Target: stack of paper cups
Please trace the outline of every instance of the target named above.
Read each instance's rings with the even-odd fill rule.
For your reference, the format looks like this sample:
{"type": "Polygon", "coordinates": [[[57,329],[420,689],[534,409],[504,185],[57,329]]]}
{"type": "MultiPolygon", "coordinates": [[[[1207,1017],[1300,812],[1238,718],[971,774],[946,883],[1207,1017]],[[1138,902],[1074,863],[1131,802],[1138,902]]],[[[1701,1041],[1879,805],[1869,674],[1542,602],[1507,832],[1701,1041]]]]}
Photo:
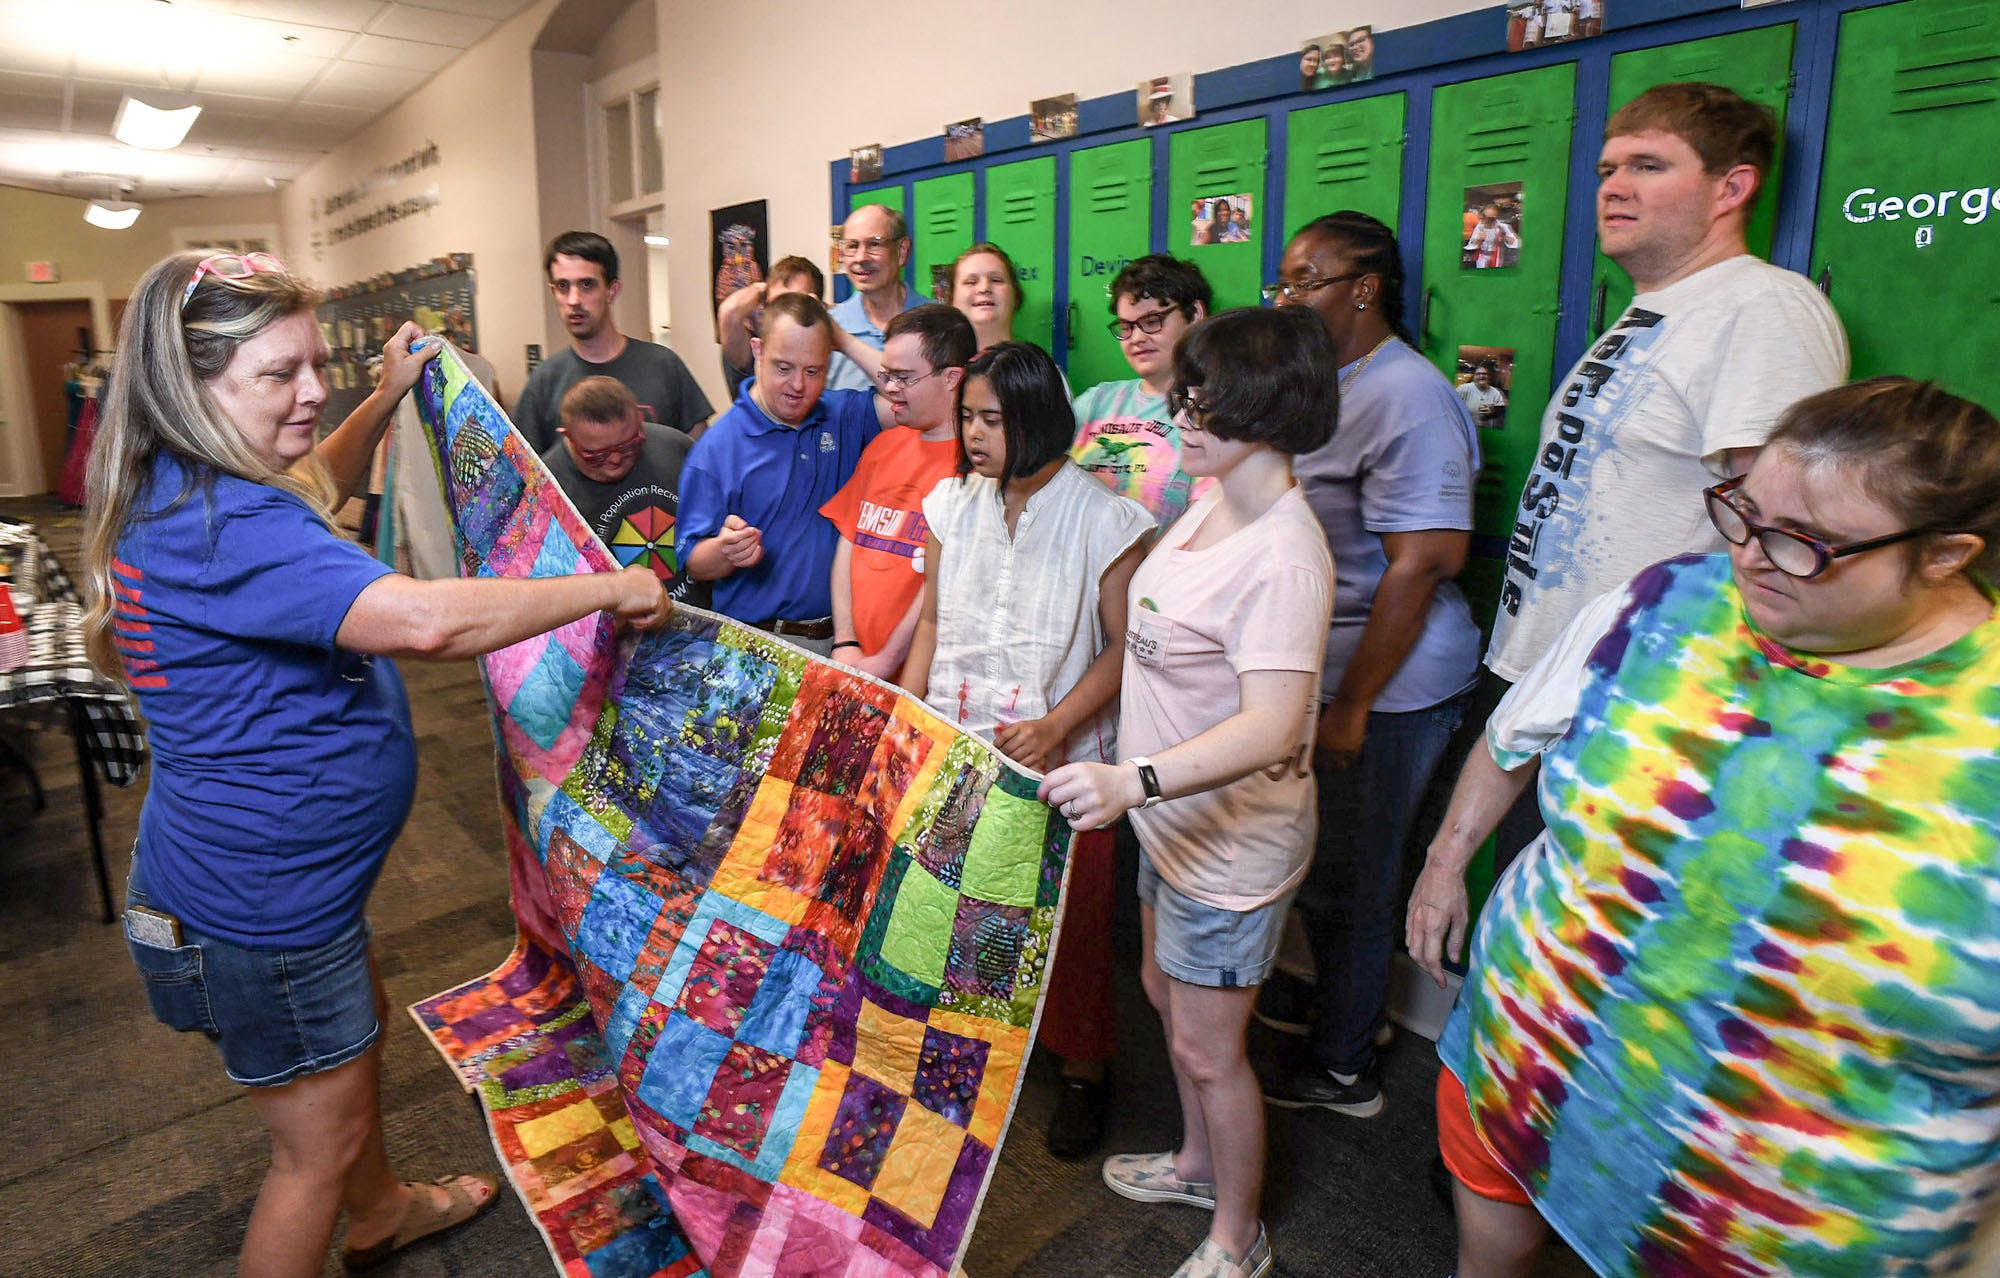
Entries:
{"type": "Polygon", "coordinates": [[[0,672],[15,670],[25,664],[30,653],[26,629],[14,605],[11,588],[0,582],[0,672]]]}

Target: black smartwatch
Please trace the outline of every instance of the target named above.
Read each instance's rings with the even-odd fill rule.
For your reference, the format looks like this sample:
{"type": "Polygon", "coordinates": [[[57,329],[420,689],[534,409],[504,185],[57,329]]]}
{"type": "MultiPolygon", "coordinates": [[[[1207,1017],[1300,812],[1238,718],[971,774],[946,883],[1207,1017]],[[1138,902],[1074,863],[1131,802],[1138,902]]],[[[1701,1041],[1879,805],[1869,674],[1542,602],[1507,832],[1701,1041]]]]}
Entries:
{"type": "Polygon", "coordinates": [[[1162,792],[1154,769],[1149,759],[1142,757],[1135,757],[1129,761],[1137,768],[1144,796],[1140,807],[1149,808],[1163,802],[1165,797],[1162,792]]]}

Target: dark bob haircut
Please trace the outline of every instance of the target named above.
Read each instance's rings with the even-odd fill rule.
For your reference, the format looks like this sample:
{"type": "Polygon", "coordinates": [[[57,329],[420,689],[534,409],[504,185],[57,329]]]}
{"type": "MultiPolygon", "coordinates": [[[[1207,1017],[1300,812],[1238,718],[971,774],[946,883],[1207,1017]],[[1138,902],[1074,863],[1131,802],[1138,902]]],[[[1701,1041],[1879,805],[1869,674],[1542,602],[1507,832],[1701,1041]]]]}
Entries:
{"type": "Polygon", "coordinates": [[[1338,421],[1338,361],[1330,338],[1317,314],[1310,307],[1238,308],[1202,320],[1190,329],[1174,352],[1174,382],[1176,391],[1197,390],[1204,410],[1202,428],[1218,438],[1263,443],[1285,454],[1298,455],[1316,450],[1333,437],[1338,421]]]}
{"type": "Polygon", "coordinates": [[[962,477],[971,473],[971,463],[964,447],[963,419],[966,387],[975,377],[988,380],[1003,414],[1006,456],[999,482],[1002,487],[1016,477],[1030,475],[1066,455],[1076,432],[1076,424],[1061,374],[1053,359],[1039,347],[1019,340],[995,344],[976,355],[968,365],[957,395],[959,457],[958,472],[962,477]]]}
{"type": "Polygon", "coordinates": [[[1212,306],[1212,289],[1200,268],[1192,263],[1164,254],[1154,254],[1140,257],[1126,264],[1114,278],[1108,294],[1109,311],[1115,318],[1120,300],[1130,297],[1133,302],[1154,300],[1176,307],[1190,320],[1194,320],[1197,306],[1205,311],[1212,306]]]}

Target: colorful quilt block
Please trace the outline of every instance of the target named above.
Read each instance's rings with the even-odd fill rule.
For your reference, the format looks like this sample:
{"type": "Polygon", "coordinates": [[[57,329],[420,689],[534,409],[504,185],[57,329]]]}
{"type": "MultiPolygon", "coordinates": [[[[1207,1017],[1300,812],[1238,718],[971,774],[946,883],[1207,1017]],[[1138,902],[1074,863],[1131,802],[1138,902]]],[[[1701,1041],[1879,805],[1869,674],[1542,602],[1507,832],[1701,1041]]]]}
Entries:
{"type": "Polygon", "coordinates": [[[793,785],[759,877],[808,897],[818,895],[828,850],[840,848],[852,820],[855,808],[849,799],[800,784],[793,785]]]}
{"type": "Polygon", "coordinates": [[[863,997],[853,1036],[854,1046],[850,1060],[852,1069],[902,1094],[909,1094],[915,1085],[920,1071],[926,1026],[921,1018],[900,1014],[875,1000],[863,997]]]}
{"type": "Polygon", "coordinates": [[[595,858],[565,830],[557,829],[547,839],[547,864],[551,899],[559,920],[566,933],[575,934],[580,926],[584,911],[590,904],[603,863],[595,858]]]}
{"type": "Polygon", "coordinates": [[[700,1116],[716,1072],[731,1049],[731,1040],[677,1011],[666,1015],[650,1048],[650,1060],[636,1088],[637,1095],[668,1121],[691,1128],[700,1116]]]}
{"type": "Polygon", "coordinates": [[[694,1133],[752,1160],[756,1157],[795,1062],[741,1041],[732,1044],[717,1070],[708,1098],[694,1124],[694,1133]]]}
{"type": "Polygon", "coordinates": [[[706,937],[702,942],[676,1004],[692,1018],[721,1033],[734,1037],[765,975],[776,949],[773,945],[727,923],[718,921],[711,924],[706,937]]]}
{"type": "Polygon", "coordinates": [[[620,981],[631,975],[635,961],[665,904],[659,897],[625,879],[600,874],[595,892],[580,918],[575,935],[575,948],[595,956],[595,964],[620,981]]]}
{"type": "Polygon", "coordinates": [[[802,952],[783,948],[775,953],[750,1005],[737,1028],[738,1040],[796,1060],[807,1041],[807,1021],[821,997],[827,974],[802,952]]]}
{"type": "Polygon", "coordinates": [[[892,695],[876,688],[866,686],[829,692],[820,702],[818,718],[800,763],[797,784],[830,794],[857,795],[861,789],[878,742],[891,719],[892,695]]]}
{"type": "Polygon", "coordinates": [[[1016,796],[997,786],[989,789],[966,851],[960,887],[967,894],[988,901],[1024,907],[1035,905],[1040,881],[1042,837],[1048,821],[1049,808],[1038,800],[1016,796]]]}
{"type": "Polygon", "coordinates": [[[866,1189],[871,1188],[893,1141],[908,1098],[859,1073],[850,1073],[819,1159],[819,1167],[866,1189]]]}
{"type": "Polygon", "coordinates": [[[880,958],[900,972],[928,986],[937,987],[943,980],[951,943],[951,921],[956,915],[958,893],[936,879],[921,865],[910,864],[900,882],[881,943],[880,958]]]}
{"type": "Polygon", "coordinates": [[[927,764],[934,771],[945,753],[950,734],[928,713],[906,704],[898,704],[876,745],[875,753],[863,778],[856,803],[893,839],[900,839],[927,786],[927,764]]]}
{"type": "Polygon", "coordinates": [[[991,779],[970,766],[960,764],[950,771],[945,795],[934,819],[915,844],[917,860],[937,879],[956,889],[962,885],[964,868],[974,828],[982,810],[991,779]]]}
{"type": "Polygon", "coordinates": [[[896,1209],[926,1231],[936,1223],[938,1211],[957,1165],[966,1136],[960,1127],[920,1106],[907,1107],[874,1178],[871,1191],[876,1200],[896,1209]]]}
{"type": "Polygon", "coordinates": [[[954,993],[1004,1002],[1012,997],[1014,984],[1027,947],[1030,911],[1025,907],[1002,905],[963,896],[958,902],[949,945],[945,986],[954,993]]]}

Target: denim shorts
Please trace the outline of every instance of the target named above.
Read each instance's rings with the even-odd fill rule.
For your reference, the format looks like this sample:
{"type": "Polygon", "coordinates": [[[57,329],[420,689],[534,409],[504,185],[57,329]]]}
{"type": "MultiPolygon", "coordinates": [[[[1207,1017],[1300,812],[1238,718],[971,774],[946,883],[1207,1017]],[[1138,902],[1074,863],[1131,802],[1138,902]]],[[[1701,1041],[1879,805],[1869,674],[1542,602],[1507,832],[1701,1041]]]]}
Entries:
{"type": "Polygon", "coordinates": [[[1250,911],[1232,911],[1205,904],[1181,894],[1164,881],[1142,849],[1139,865],[1138,896],[1154,913],[1154,961],[1168,976],[1185,983],[1207,987],[1234,988],[1258,985],[1268,978],[1275,963],[1293,892],[1250,911]]]}
{"type": "MultiPolygon", "coordinates": [[[[126,923],[127,947],[144,979],[153,1015],[172,1030],[203,1033],[218,1045],[229,1078],[248,1087],[277,1087],[304,1075],[331,1070],[367,1053],[381,1033],[369,960],[370,929],[363,918],[324,945],[292,950],[255,950],[206,936],[182,922],[180,946],[170,947],[135,939],[129,916],[126,923]]],[[[135,862],[127,905],[149,905],[135,862]]]]}

